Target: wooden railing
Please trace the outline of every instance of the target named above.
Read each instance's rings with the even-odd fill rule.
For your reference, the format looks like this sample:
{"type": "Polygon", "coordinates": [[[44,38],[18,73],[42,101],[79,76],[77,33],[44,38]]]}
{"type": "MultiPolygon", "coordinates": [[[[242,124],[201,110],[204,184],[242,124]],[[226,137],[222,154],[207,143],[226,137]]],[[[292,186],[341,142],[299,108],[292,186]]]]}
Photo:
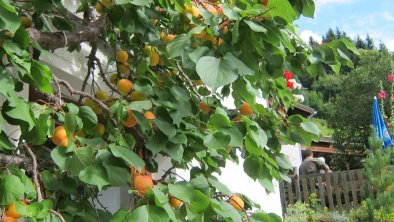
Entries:
{"type": "Polygon", "coordinates": [[[341,211],[348,210],[352,208],[358,207],[363,198],[364,190],[373,195],[374,191],[364,178],[361,169],[355,170],[341,171],[324,174],[315,174],[299,176],[295,176],[291,178],[291,183],[285,182],[280,183],[280,190],[282,206],[284,213],[289,204],[293,204],[298,201],[309,203],[309,197],[311,193],[316,193],[322,207],[326,207],[331,211],[341,211]]]}

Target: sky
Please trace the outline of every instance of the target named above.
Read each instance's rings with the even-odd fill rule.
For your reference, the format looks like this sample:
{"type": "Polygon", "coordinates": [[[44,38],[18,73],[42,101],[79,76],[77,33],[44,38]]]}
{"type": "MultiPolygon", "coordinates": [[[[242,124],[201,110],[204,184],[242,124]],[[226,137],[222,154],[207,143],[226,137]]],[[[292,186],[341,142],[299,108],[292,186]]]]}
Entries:
{"type": "Polygon", "coordinates": [[[329,28],[335,29],[337,26],[341,31],[345,31],[347,35],[353,38],[359,35],[363,40],[368,33],[374,41],[376,47],[381,40],[388,47],[390,51],[394,51],[394,0],[315,0],[315,5],[316,7],[314,19],[302,17],[296,23],[299,29],[301,38],[308,42],[309,36],[312,36],[315,40],[320,41],[329,28]]]}

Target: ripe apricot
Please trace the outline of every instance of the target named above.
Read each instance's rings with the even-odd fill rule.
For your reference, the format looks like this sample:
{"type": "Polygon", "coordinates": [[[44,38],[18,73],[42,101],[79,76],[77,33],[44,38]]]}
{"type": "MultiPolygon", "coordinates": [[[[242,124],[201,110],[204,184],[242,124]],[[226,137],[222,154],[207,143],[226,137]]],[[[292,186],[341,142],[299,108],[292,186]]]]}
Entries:
{"type": "Polygon", "coordinates": [[[128,67],[130,67],[128,63],[126,62],[124,63],[122,63],[118,64],[118,71],[122,74],[126,74],[126,75],[130,73],[130,68],[128,67]]]}
{"type": "Polygon", "coordinates": [[[152,51],[149,55],[150,60],[150,64],[151,66],[155,66],[158,65],[160,58],[160,56],[158,52],[154,51],[152,51]]]}
{"type": "Polygon", "coordinates": [[[128,60],[128,53],[126,51],[122,50],[121,50],[117,52],[116,55],[116,61],[120,63],[126,63],[128,60]]]}
{"type": "Polygon", "coordinates": [[[105,126],[103,124],[99,123],[93,128],[93,132],[94,132],[99,135],[102,136],[104,135],[105,131],[105,126]]]}
{"type": "Polygon", "coordinates": [[[239,211],[243,209],[244,207],[244,202],[239,196],[234,194],[235,195],[232,195],[229,201],[230,204],[239,211]]]}
{"type": "Polygon", "coordinates": [[[150,111],[145,111],[143,115],[144,115],[145,119],[151,120],[155,119],[155,115],[150,111]]]}
{"type": "Polygon", "coordinates": [[[130,96],[130,99],[133,101],[142,101],[147,99],[147,97],[144,93],[137,91],[133,91],[130,96]]]}
{"type": "Polygon", "coordinates": [[[217,14],[223,14],[222,4],[218,4],[217,7],[218,5],[217,14]]]}
{"type": "Polygon", "coordinates": [[[198,106],[199,106],[199,108],[202,112],[206,113],[210,113],[211,110],[208,104],[202,101],[201,101],[198,106]]]}
{"type": "Polygon", "coordinates": [[[224,26],[223,29],[223,33],[227,33],[228,31],[228,26],[224,26]]]}
{"type": "Polygon", "coordinates": [[[55,145],[66,147],[68,146],[68,142],[66,130],[65,130],[64,126],[59,126],[55,128],[54,133],[52,137],[52,140],[55,145]]]}
{"type": "Polygon", "coordinates": [[[167,43],[168,42],[173,40],[176,36],[177,35],[172,34],[168,34],[166,38],[167,43]]]}
{"type": "Polygon", "coordinates": [[[126,79],[122,79],[117,82],[117,88],[119,92],[123,95],[127,95],[131,92],[133,88],[133,84],[130,80],[126,79]]]}
{"type": "Polygon", "coordinates": [[[17,218],[15,219],[20,218],[20,216],[19,212],[17,212],[16,208],[16,204],[14,203],[10,203],[12,204],[7,205],[5,211],[5,215],[9,217],[15,218],[17,218]]]}
{"type": "Polygon", "coordinates": [[[249,104],[248,103],[244,103],[240,106],[239,110],[242,115],[250,115],[254,112],[253,111],[249,104]]]}
{"type": "Polygon", "coordinates": [[[126,120],[124,122],[123,120],[123,125],[126,127],[130,128],[135,126],[137,123],[136,119],[135,119],[134,115],[133,115],[131,110],[128,110],[128,116],[126,120]]]}
{"type": "Polygon", "coordinates": [[[92,109],[96,114],[97,115],[101,115],[103,112],[102,108],[100,107],[96,104],[94,107],[91,107],[92,109]]]}
{"type": "Polygon", "coordinates": [[[212,5],[208,4],[205,5],[206,10],[215,15],[219,13],[218,12],[216,8],[212,5]]]}
{"type": "Polygon", "coordinates": [[[148,190],[153,188],[153,181],[151,177],[146,175],[137,175],[134,179],[134,185],[135,189],[139,191],[140,195],[143,196],[148,190]]]}
{"type": "Polygon", "coordinates": [[[32,23],[31,19],[29,17],[25,16],[21,16],[20,21],[22,27],[26,29],[31,27],[32,23]]]}
{"type": "Polygon", "coordinates": [[[100,90],[96,92],[95,97],[100,100],[102,101],[106,101],[107,100],[109,96],[108,93],[101,89],[100,90]]]}
{"type": "Polygon", "coordinates": [[[5,216],[4,216],[1,222],[17,222],[17,219],[13,217],[5,216]]]}
{"type": "Polygon", "coordinates": [[[167,37],[167,34],[164,32],[160,32],[160,40],[165,41],[166,41],[167,37]]]}
{"type": "Polygon", "coordinates": [[[183,203],[182,201],[174,197],[171,197],[169,203],[170,201],[170,205],[174,208],[175,208],[175,209],[180,207],[183,203]]]}
{"type": "Polygon", "coordinates": [[[145,45],[144,48],[145,53],[150,54],[153,50],[154,52],[154,48],[153,47],[149,45],[145,45]]]}

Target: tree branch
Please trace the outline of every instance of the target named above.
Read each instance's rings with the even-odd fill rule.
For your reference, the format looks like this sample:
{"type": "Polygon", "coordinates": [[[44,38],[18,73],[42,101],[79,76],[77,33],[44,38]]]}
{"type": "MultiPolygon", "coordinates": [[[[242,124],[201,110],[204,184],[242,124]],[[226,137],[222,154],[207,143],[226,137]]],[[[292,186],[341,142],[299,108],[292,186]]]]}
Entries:
{"type": "Polygon", "coordinates": [[[177,67],[180,72],[180,74],[186,81],[189,85],[193,92],[197,95],[199,99],[202,97],[195,88],[194,85],[190,79],[184,71],[178,61],[176,63],[177,67]]]}
{"type": "MultiPolygon", "coordinates": [[[[88,69],[87,74],[83,82],[81,91],[84,92],[86,88],[88,80],[89,79],[91,74],[95,74],[93,73],[94,67],[94,60],[97,50],[97,44],[96,42],[92,42],[92,46],[91,51],[88,57],[88,61],[87,63],[88,69]]],[[[78,102],[81,103],[82,101],[82,97],[81,95],[78,102]]]]}
{"type": "Polygon", "coordinates": [[[99,73],[100,77],[102,77],[103,80],[110,89],[114,92],[115,92],[120,95],[119,91],[113,86],[105,75],[105,73],[100,60],[96,57],[93,59],[95,60],[97,65],[99,69],[99,73]]]}
{"type": "Polygon", "coordinates": [[[58,217],[62,222],[67,222],[65,220],[60,213],[52,209],[51,208],[51,213],[52,213],[58,217]]]}
{"type": "Polygon", "coordinates": [[[49,50],[53,50],[66,47],[84,42],[92,42],[96,41],[102,33],[106,30],[107,24],[106,16],[104,15],[94,22],[89,23],[86,25],[81,26],[72,31],[56,32],[50,33],[52,32],[42,32],[34,28],[28,28],[27,31],[29,33],[31,41],[39,43],[42,48],[49,50]]]}
{"type": "Polygon", "coordinates": [[[88,93],[73,89],[73,87],[67,81],[60,79],[53,75],[54,80],[66,87],[68,91],[69,91],[71,95],[79,95],[83,97],[87,97],[94,101],[97,105],[99,105],[101,109],[102,109],[109,114],[111,120],[115,126],[118,126],[117,122],[114,118],[108,107],[101,101],[96,98],[88,93]]]}
{"type": "Polygon", "coordinates": [[[38,178],[38,174],[39,174],[38,168],[37,159],[31,148],[26,144],[22,144],[21,146],[25,148],[31,157],[33,162],[33,172],[32,170],[33,176],[33,181],[36,187],[37,195],[37,201],[40,202],[43,200],[40,185],[38,178]]]}

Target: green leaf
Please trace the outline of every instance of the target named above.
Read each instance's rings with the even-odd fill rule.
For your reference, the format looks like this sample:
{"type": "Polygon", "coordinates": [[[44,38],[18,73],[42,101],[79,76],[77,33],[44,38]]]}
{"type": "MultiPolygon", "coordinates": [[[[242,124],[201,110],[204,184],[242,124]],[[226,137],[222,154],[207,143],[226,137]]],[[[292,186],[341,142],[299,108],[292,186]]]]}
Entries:
{"type": "Polygon", "coordinates": [[[0,89],[0,93],[4,96],[8,98],[9,94],[13,94],[15,93],[14,88],[15,88],[15,84],[14,80],[11,75],[11,74],[8,73],[7,70],[0,66],[0,85],[1,85],[0,89]]]}
{"type": "Polygon", "coordinates": [[[30,71],[29,76],[33,81],[36,87],[41,91],[47,93],[53,93],[53,90],[51,86],[52,78],[52,73],[48,66],[42,64],[34,60],[33,60],[31,64],[31,68],[30,71]]]}
{"type": "Polygon", "coordinates": [[[208,134],[204,139],[204,145],[211,149],[211,150],[226,149],[231,140],[230,136],[226,135],[221,132],[217,132],[213,134],[212,133],[208,134]]]}
{"type": "Polygon", "coordinates": [[[271,9],[266,13],[273,17],[278,16],[285,20],[287,23],[291,22],[297,18],[297,14],[293,8],[289,1],[280,1],[276,0],[278,1],[268,1],[268,7],[271,9]]]}
{"type": "Polygon", "coordinates": [[[10,3],[9,0],[0,0],[0,31],[4,30],[8,30],[13,33],[19,28],[20,24],[20,19],[16,10],[10,3]]]}
{"type": "Polygon", "coordinates": [[[104,167],[100,165],[93,165],[87,167],[80,172],[79,177],[81,180],[82,181],[88,184],[95,185],[97,186],[99,190],[102,190],[103,187],[110,184],[107,174],[104,167]]]}
{"type": "Polygon", "coordinates": [[[17,121],[18,122],[26,123],[27,125],[27,130],[31,130],[34,126],[35,125],[35,121],[32,116],[29,104],[27,103],[22,99],[18,97],[14,96],[12,96],[12,100],[9,100],[9,107],[5,108],[5,103],[3,106],[4,111],[5,109],[5,114],[9,117],[17,121]]]}
{"type": "Polygon", "coordinates": [[[109,151],[105,150],[100,150],[97,155],[96,158],[98,158],[101,162],[107,173],[109,181],[110,181],[112,186],[124,186],[128,184],[130,175],[129,168],[127,165],[125,165],[121,159],[114,157],[109,151]]]}
{"type": "Polygon", "coordinates": [[[144,161],[134,152],[131,150],[125,147],[114,145],[116,144],[112,144],[109,146],[113,155],[122,159],[128,163],[128,164],[133,166],[138,170],[140,171],[145,165],[144,161]]]}
{"type": "Polygon", "coordinates": [[[94,112],[91,107],[85,106],[80,106],[79,109],[78,115],[82,121],[83,123],[83,127],[85,130],[89,130],[95,127],[98,123],[97,115],[94,112]]]}
{"type": "Polygon", "coordinates": [[[170,219],[164,209],[154,206],[150,206],[144,205],[142,206],[137,208],[130,214],[126,217],[124,221],[153,222],[166,222],[170,221],[170,219]]]}
{"type": "Polygon", "coordinates": [[[165,150],[162,151],[167,154],[168,154],[169,158],[170,157],[179,163],[183,161],[182,160],[184,149],[182,145],[178,144],[175,144],[170,142],[166,144],[165,150]]]}
{"type": "Polygon", "coordinates": [[[152,0],[115,0],[115,3],[118,4],[127,4],[129,3],[140,6],[147,6],[152,3],[152,0]]]}
{"type": "Polygon", "coordinates": [[[7,136],[3,130],[1,133],[0,131],[0,150],[3,151],[8,150],[12,150],[12,146],[13,147],[7,136]]]}
{"type": "Polygon", "coordinates": [[[209,176],[208,179],[209,183],[217,189],[217,190],[226,195],[231,196],[231,192],[229,188],[225,185],[218,181],[217,178],[213,177],[214,176],[209,176]]]}
{"type": "Polygon", "coordinates": [[[76,130],[77,126],[77,115],[78,114],[69,112],[65,114],[65,118],[64,125],[67,132],[74,132],[76,130]]]}
{"type": "Polygon", "coordinates": [[[243,139],[244,137],[240,131],[235,127],[231,128],[223,128],[219,129],[219,131],[226,135],[230,136],[231,139],[229,145],[235,147],[241,147],[243,144],[243,139]]]}
{"type": "Polygon", "coordinates": [[[275,190],[272,181],[272,176],[270,174],[268,169],[266,168],[262,168],[262,172],[261,172],[259,180],[258,178],[259,183],[268,191],[271,192],[275,192],[275,190]]]}
{"type": "Polygon", "coordinates": [[[14,42],[18,43],[21,48],[21,49],[25,49],[29,46],[30,36],[29,38],[29,33],[22,27],[20,27],[15,34],[13,40],[14,42]]]}
{"type": "Polygon", "coordinates": [[[172,184],[168,184],[169,193],[176,198],[185,202],[190,203],[192,200],[194,195],[194,191],[193,187],[189,184],[185,182],[177,182],[179,183],[172,184]]]}
{"type": "Polygon", "coordinates": [[[279,166],[285,169],[287,169],[291,170],[292,168],[291,162],[289,160],[284,154],[281,153],[277,155],[276,154],[275,159],[279,166]]]}
{"type": "Polygon", "coordinates": [[[302,0],[303,6],[302,14],[307,17],[313,18],[314,17],[315,9],[315,5],[314,0],[302,0]]]}
{"type": "Polygon", "coordinates": [[[173,58],[181,55],[185,49],[186,46],[190,44],[190,36],[189,36],[185,34],[183,34],[176,36],[167,46],[167,50],[170,57],[173,58]]]}
{"type": "Polygon", "coordinates": [[[166,149],[166,145],[168,141],[166,136],[162,133],[161,132],[157,132],[157,133],[149,137],[146,143],[146,147],[151,151],[152,151],[153,155],[155,155],[160,152],[166,149]]]}
{"type": "Polygon", "coordinates": [[[68,159],[66,164],[68,168],[73,176],[78,176],[81,170],[82,170],[87,166],[91,165],[93,162],[92,163],[93,157],[93,148],[91,147],[79,147],[74,150],[72,157],[69,161],[68,159]]]}
{"type": "Polygon", "coordinates": [[[316,135],[317,136],[321,135],[320,134],[320,130],[319,129],[313,122],[309,121],[307,122],[303,122],[300,124],[301,128],[305,130],[305,131],[316,135]]]}
{"type": "Polygon", "coordinates": [[[11,174],[16,176],[20,179],[24,186],[24,192],[27,196],[29,198],[36,198],[36,190],[31,179],[20,169],[16,166],[12,165],[8,167],[8,169],[11,173],[11,174]]]}
{"type": "Polygon", "coordinates": [[[200,58],[204,56],[208,56],[206,55],[213,56],[210,54],[212,54],[211,50],[207,47],[205,46],[201,46],[203,47],[197,47],[199,48],[195,49],[190,53],[189,54],[189,58],[195,63],[197,63],[200,58]]]}
{"type": "Polygon", "coordinates": [[[230,120],[227,115],[217,114],[213,114],[210,118],[208,125],[217,129],[220,128],[228,128],[232,127],[231,121],[230,120]]]}
{"type": "Polygon", "coordinates": [[[263,164],[260,158],[253,157],[249,157],[245,159],[243,166],[245,173],[250,177],[255,180],[258,178],[259,178],[261,172],[260,170],[263,166],[263,164]]]}
{"type": "Polygon", "coordinates": [[[143,111],[148,110],[152,108],[152,104],[151,101],[134,101],[130,103],[127,107],[129,109],[134,110],[140,112],[145,112],[143,111]]]}
{"type": "Polygon", "coordinates": [[[267,32],[267,29],[264,27],[260,25],[253,21],[249,20],[244,20],[245,23],[250,27],[252,31],[256,32],[260,32],[265,33],[267,32]]]}
{"type": "Polygon", "coordinates": [[[226,202],[219,202],[218,200],[214,199],[212,199],[212,203],[211,205],[214,211],[219,215],[225,218],[229,218],[234,222],[242,222],[241,216],[240,215],[234,207],[230,204],[226,202]]]}
{"type": "Polygon", "coordinates": [[[57,147],[51,151],[51,157],[55,163],[60,169],[61,171],[65,171],[67,167],[67,161],[66,152],[65,154],[66,149],[65,148],[57,147]]]}
{"type": "Polygon", "coordinates": [[[24,190],[24,185],[21,180],[17,176],[11,175],[6,175],[0,178],[0,205],[6,205],[10,203],[18,201],[22,196],[23,198],[24,190]]]}
{"type": "Polygon", "coordinates": [[[225,57],[223,58],[218,58],[210,56],[204,56],[199,59],[196,65],[196,70],[202,81],[209,87],[215,90],[219,87],[229,84],[236,80],[238,76],[233,67],[232,60],[225,57]]]}
{"type": "Polygon", "coordinates": [[[208,196],[198,190],[194,190],[194,192],[192,200],[190,204],[191,209],[196,212],[199,213],[203,213],[209,206],[211,202],[208,196]]]}

